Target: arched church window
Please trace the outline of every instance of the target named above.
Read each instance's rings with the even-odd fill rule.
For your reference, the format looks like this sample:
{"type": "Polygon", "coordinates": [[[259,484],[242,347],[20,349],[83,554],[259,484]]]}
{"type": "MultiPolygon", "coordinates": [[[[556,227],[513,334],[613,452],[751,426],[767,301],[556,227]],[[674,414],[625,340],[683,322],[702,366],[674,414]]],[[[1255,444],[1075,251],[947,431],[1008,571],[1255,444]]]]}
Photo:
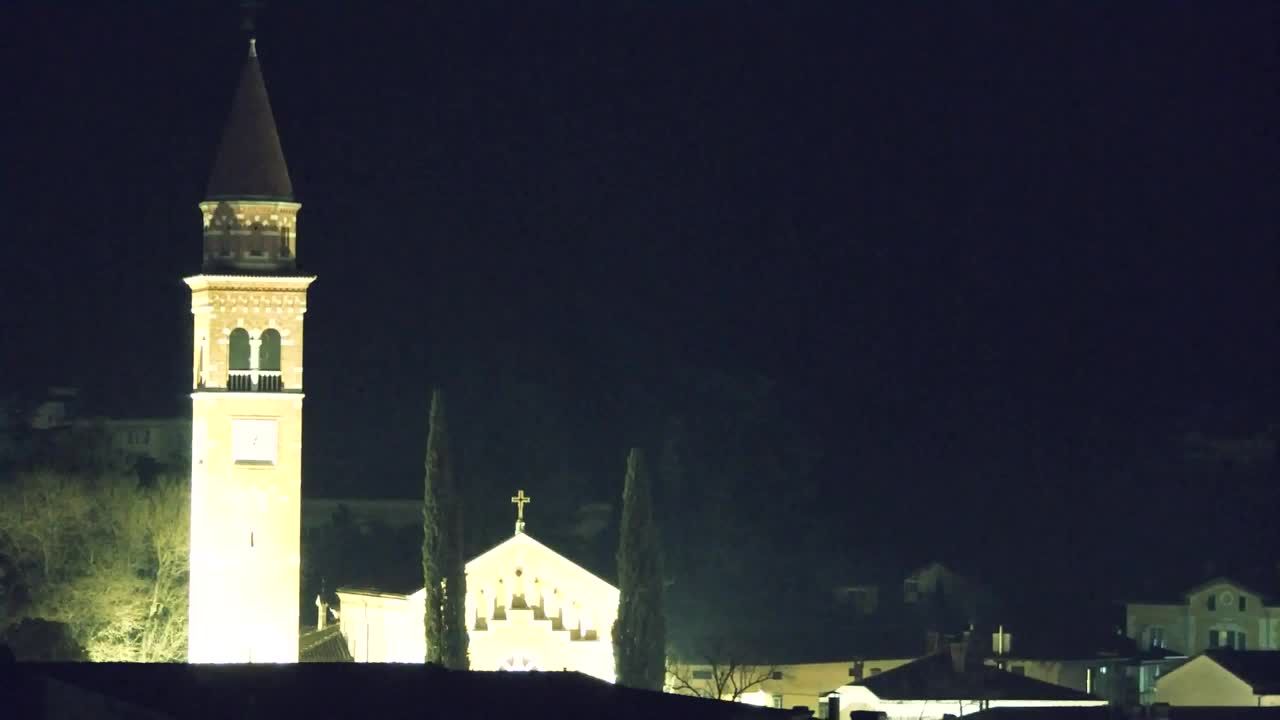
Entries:
{"type": "Polygon", "coordinates": [[[252,389],[252,379],[250,354],[251,352],[248,332],[242,328],[236,328],[229,335],[229,373],[227,389],[231,391],[248,391],[252,389]]]}
{"type": "Polygon", "coordinates": [[[250,341],[248,332],[242,328],[236,328],[230,333],[229,342],[230,347],[229,366],[230,370],[242,370],[246,371],[250,369],[250,341]]]}
{"type": "Polygon", "coordinates": [[[281,336],[277,330],[269,328],[263,332],[260,338],[258,367],[259,371],[257,390],[269,392],[277,392],[283,389],[281,372],[281,336]]]}
{"type": "Polygon", "coordinates": [[[278,330],[270,328],[262,332],[259,353],[259,369],[266,371],[281,371],[281,336],[278,330]]]}

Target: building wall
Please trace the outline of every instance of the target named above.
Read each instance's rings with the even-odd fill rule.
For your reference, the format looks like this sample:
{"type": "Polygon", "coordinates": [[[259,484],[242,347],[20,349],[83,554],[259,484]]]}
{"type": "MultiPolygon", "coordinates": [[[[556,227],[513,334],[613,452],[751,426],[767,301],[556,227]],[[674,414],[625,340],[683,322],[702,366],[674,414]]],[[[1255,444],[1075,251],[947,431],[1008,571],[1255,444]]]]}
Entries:
{"type": "Polygon", "coordinates": [[[1163,636],[1163,647],[1173,651],[1186,654],[1187,643],[1187,609],[1186,605],[1139,603],[1127,605],[1126,618],[1126,634],[1136,642],[1142,650],[1151,647],[1151,628],[1160,628],[1163,636]]]}
{"type": "Polygon", "coordinates": [[[1206,656],[1200,656],[1189,661],[1181,667],[1157,680],[1156,702],[1187,706],[1253,706],[1260,703],[1249,685],[1206,656]]]}
{"type": "Polygon", "coordinates": [[[352,658],[358,662],[422,663],[425,658],[424,610],[420,595],[416,602],[402,595],[338,591],[340,605],[339,623],[352,658]]]}

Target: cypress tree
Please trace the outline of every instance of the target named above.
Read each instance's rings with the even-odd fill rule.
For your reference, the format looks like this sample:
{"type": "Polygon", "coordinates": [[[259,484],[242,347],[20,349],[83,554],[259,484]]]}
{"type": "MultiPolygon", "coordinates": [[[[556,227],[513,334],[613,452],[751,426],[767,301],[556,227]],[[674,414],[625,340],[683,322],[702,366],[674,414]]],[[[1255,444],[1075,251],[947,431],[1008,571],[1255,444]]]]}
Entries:
{"type": "Polygon", "coordinates": [[[450,453],[444,403],[440,392],[437,388],[432,394],[425,466],[423,509],[423,542],[424,618],[426,662],[439,664],[452,669],[467,669],[467,635],[465,625],[465,580],[461,539],[462,529],[461,506],[458,496],[450,453]]]}
{"type": "Polygon", "coordinates": [[[617,680],[621,685],[661,691],[665,679],[665,624],[663,602],[661,546],[653,515],[650,485],[641,449],[633,448],[628,455],[617,561],[618,565],[620,598],[618,616],[612,630],[617,680]]]}

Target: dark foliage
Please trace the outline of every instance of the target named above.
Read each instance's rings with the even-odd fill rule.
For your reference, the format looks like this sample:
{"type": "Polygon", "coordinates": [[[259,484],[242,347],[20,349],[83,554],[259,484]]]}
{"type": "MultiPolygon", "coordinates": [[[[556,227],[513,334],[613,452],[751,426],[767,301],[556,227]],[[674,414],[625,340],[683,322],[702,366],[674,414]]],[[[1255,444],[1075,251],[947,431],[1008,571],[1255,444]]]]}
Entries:
{"type": "Polygon", "coordinates": [[[0,638],[0,644],[8,647],[17,661],[24,662],[57,662],[84,661],[88,659],[84,650],[73,638],[70,628],[65,624],[39,619],[26,619],[8,628],[0,638]]]}
{"type": "Polygon", "coordinates": [[[430,419],[425,466],[423,506],[423,577],[425,592],[426,662],[441,664],[452,669],[467,669],[467,637],[465,625],[465,582],[462,540],[461,506],[456,488],[449,448],[448,432],[442,395],[438,389],[432,392],[430,419]]]}
{"type": "Polygon", "coordinates": [[[662,556],[659,534],[653,517],[651,491],[641,450],[633,448],[628,456],[618,554],[618,565],[620,597],[618,618],[612,630],[617,677],[619,684],[644,689],[661,690],[664,682],[666,634],[663,601],[662,556]]]}

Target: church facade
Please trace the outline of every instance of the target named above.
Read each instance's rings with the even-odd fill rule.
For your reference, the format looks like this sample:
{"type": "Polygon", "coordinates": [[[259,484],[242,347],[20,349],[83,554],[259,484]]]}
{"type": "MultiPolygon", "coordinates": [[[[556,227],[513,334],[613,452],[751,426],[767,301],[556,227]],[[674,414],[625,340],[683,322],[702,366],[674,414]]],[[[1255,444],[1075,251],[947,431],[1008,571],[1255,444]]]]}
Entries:
{"type": "Polygon", "coordinates": [[[298,656],[303,374],[303,322],[308,287],[315,278],[296,272],[298,210],[252,39],[201,211],[204,237],[202,273],[185,279],[193,295],[190,576],[188,660],[193,663],[297,662],[298,656]]]}
{"type": "MultiPolygon", "coordinates": [[[[611,682],[615,679],[611,629],[616,618],[620,591],[524,532],[523,521],[518,521],[515,535],[466,564],[466,612],[471,670],[566,670],[579,672],[611,682]]],[[[340,628],[354,661],[423,663],[426,652],[424,621],[424,590],[403,594],[345,588],[338,590],[340,628]]]]}

